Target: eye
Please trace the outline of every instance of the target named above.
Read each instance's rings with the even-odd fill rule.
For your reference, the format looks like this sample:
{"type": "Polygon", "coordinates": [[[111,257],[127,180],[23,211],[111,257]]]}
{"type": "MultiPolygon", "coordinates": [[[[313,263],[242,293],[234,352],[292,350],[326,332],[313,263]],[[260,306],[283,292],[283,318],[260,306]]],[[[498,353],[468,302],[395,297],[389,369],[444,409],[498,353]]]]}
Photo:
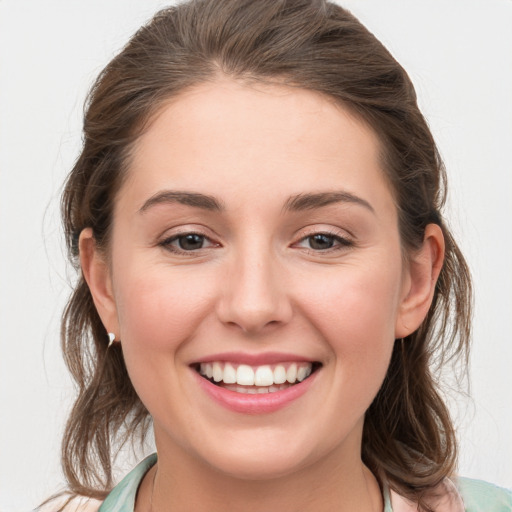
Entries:
{"type": "Polygon", "coordinates": [[[195,250],[203,248],[205,241],[205,237],[201,235],[194,233],[179,236],[175,239],[180,249],[188,251],[195,250]]]}
{"type": "Polygon", "coordinates": [[[170,251],[179,253],[184,252],[191,252],[200,250],[205,248],[217,246],[209,238],[202,234],[198,233],[180,233],[164,240],[159,244],[170,251]]]}
{"type": "Polygon", "coordinates": [[[328,233],[315,233],[305,237],[300,240],[297,245],[316,252],[334,250],[352,246],[353,244],[349,239],[340,236],[328,233]]]}

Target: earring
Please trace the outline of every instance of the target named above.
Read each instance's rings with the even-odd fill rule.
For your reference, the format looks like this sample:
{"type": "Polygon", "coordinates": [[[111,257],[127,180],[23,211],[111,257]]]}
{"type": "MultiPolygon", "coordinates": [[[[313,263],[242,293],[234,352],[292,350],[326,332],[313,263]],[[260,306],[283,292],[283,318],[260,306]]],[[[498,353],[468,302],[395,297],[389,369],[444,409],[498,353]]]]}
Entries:
{"type": "Polygon", "coordinates": [[[114,333],[110,332],[108,334],[109,341],[108,346],[108,348],[114,343],[116,336],[114,333]]]}

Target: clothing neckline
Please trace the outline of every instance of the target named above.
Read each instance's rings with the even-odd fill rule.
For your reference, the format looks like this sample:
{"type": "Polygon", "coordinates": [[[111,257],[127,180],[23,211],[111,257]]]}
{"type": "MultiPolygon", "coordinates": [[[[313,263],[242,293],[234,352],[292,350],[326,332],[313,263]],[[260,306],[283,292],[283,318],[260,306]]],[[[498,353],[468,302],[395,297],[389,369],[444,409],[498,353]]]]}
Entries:
{"type": "MultiPolygon", "coordinates": [[[[147,472],[157,463],[157,454],[154,453],[144,459],[129,473],[114,488],[108,495],[97,512],[134,512],[135,502],[137,492],[142,481],[147,472]]],[[[383,490],[384,512],[393,512],[391,505],[390,495],[388,486],[384,483],[383,490]]]]}

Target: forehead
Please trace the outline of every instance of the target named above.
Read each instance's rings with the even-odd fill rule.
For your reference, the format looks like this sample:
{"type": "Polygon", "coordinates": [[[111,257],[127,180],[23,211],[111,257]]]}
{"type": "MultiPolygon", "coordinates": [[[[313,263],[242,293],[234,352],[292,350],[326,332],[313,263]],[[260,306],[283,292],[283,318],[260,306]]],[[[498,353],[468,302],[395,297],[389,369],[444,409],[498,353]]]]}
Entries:
{"type": "Polygon", "coordinates": [[[380,143],[372,129],[330,98],[316,92],[275,84],[246,84],[226,78],[193,87],[164,104],[134,146],[128,178],[139,196],[150,195],[159,187],[190,189],[209,194],[228,194],[234,188],[237,194],[254,194],[261,189],[269,200],[275,191],[291,195],[314,190],[325,190],[341,187],[349,192],[356,192],[361,188],[389,191],[387,181],[381,168],[380,143]]]}

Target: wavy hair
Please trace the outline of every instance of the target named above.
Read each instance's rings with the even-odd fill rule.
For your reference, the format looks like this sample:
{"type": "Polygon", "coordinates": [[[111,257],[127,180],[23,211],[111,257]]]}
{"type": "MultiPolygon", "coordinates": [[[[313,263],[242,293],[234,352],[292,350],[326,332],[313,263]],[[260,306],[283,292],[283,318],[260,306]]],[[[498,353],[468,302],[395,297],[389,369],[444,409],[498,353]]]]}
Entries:
{"type": "MultiPolygon", "coordinates": [[[[446,192],[445,170],[429,128],[418,107],[414,88],[407,74],[387,50],[354,16],[338,5],[322,0],[194,0],[164,9],[137,32],[117,56],[103,70],[92,87],[86,103],[82,150],[67,180],[62,199],[63,222],[70,259],[79,268],[77,240],[83,228],[92,228],[97,245],[108,252],[113,205],[127,169],[133,145],[163,103],[191,86],[216,79],[221,74],[242,81],[258,80],[316,91],[337,101],[373,129],[381,141],[383,166],[393,190],[398,211],[400,232],[405,255],[421,245],[426,225],[434,222],[442,228],[446,245],[446,255],[429,313],[418,330],[403,340],[396,340],[385,382],[365,415],[361,457],[371,470],[397,492],[420,503],[424,510],[429,509],[422,498],[456,468],[456,442],[453,424],[438,387],[436,367],[458,359],[467,367],[472,292],[468,267],[441,214],[446,192]]],[[[81,273],[62,317],[62,344],[65,359],[79,391],[66,427],[62,451],[63,467],[71,492],[102,498],[113,485],[112,466],[115,452],[128,440],[146,433],[150,424],[149,414],[130,383],[120,346],[113,346],[107,351],[108,338],[81,273]]]]}

